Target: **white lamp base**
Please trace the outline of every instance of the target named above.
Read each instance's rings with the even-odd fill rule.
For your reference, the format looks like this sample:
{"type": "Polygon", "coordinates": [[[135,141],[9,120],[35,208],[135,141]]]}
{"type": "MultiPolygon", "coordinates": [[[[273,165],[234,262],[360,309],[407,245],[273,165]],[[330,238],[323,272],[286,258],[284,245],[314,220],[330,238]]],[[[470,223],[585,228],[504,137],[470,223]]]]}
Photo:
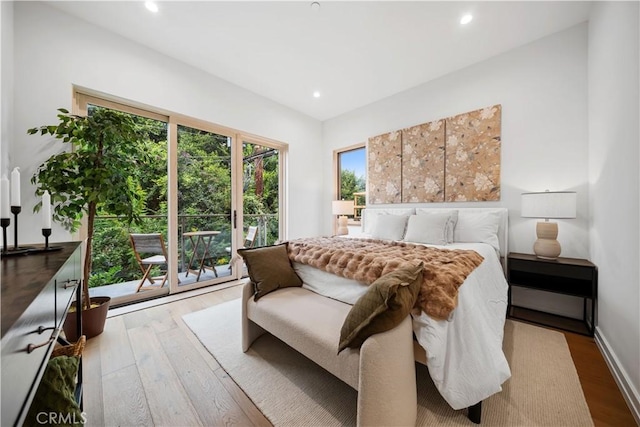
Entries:
{"type": "Polygon", "coordinates": [[[346,235],[348,234],[348,230],[347,223],[348,219],[347,216],[338,216],[338,229],[337,227],[336,235],[346,235]]]}
{"type": "Polygon", "coordinates": [[[557,259],[561,252],[561,246],[557,240],[558,230],[558,224],[554,222],[541,222],[543,221],[537,223],[536,230],[537,238],[533,248],[534,252],[538,258],[552,260],[557,259]]]}

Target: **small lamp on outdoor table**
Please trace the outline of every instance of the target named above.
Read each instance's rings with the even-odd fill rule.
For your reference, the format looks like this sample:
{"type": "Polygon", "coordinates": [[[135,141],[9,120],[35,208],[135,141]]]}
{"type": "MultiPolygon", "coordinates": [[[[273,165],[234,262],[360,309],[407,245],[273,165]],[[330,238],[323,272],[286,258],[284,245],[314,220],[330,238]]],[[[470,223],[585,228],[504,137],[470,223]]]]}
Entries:
{"type": "Polygon", "coordinates": [[[348,235],[347,220],[347,215],[352,215],[354,212],[354,200],[337,200],[332,202],[332,215],[338,215],[338,228],[336,232],[337,235],[348,235]]]}
{"type": "Polygon", "coordinates": [[[522,193],[521,206],[521,217],[530,218],[544,218],[545,220],[537,223],[536,229],[537,239],[534,245],[534,252],[538,258],[554,260],[561,254],[561,246],[557,240],[558,232],[558,224],[555,222],[550,222],[549,219],[567,219],[576,218],[576,192],[564,191],[556,191],[552,192],[548,190],[544,192],[538,192],[522,193]]]}

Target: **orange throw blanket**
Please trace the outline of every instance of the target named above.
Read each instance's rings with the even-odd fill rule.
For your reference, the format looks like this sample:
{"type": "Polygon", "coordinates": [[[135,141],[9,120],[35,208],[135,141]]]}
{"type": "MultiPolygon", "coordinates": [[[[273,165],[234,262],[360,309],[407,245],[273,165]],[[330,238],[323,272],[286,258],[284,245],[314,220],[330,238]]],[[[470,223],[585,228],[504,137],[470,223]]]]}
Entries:
{"type": "Polygon", "coordinates": [[[424,261],[423,282],[416,305],[429,315],[437,319],[447,319],[457,305],[458,289],[467,277],[485,259],[473,250],[446,250],[403,242],[368,239],[356,239],[333,237],[318,237],[292,240],[288,242],[288,253],[291,261],[309,265],[333,274],[371,285],[378,278],[396,269],[405,263],[416,260],[424,261]]]}

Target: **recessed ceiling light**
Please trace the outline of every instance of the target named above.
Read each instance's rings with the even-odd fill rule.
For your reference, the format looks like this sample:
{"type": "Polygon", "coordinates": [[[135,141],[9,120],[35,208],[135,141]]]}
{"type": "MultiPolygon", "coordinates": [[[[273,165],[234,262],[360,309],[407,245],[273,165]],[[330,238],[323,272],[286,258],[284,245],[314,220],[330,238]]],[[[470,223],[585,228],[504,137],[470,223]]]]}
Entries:
{"type": "Polygon", "coordinates": [[[473,18],[474,17],[470,14],[467,14],[463,16],[462,17],[460,20],[460,24],[465,25],[471,22],[473,18]]]}
{"type": "Polygon", "coordinates": [[[150,11],[154,13],[157,13],[159,9],[157,4],[153,1],[146,1],[145,3],[145,7],[150,11]]]}
{"type": "Polygon", "coordinates": [[[313,93],[313,97],[315,98],[319,98],[321,94],[320,93],[319,91],[314,91],[313,93]]]}
{"type": "Polygon", "coordinates": [[[318,2],[312,2],[310,6],[312,11],[314,12],[318,12],[320,9],[320,3],[318,2]]]}

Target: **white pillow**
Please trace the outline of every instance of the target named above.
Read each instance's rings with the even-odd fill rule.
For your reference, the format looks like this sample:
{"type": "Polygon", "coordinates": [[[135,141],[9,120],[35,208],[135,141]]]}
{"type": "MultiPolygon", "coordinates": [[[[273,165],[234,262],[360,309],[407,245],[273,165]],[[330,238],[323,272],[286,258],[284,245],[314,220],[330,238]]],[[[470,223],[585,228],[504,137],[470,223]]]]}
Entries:
{"type": "Polygon", "coordinates": [[[444,214],[448,215],[447,232],[445,239],[447,244],[453,243],[454,239],[454,231],[456,224],[458,220],[458,210],[450,209],[438,209],[432,208],[428,209],[420,208],[416,208],[416,214],[419,215],[444,214]]]}
{"type": "Polygon", "coordinates": [[[407,229],[404,240],[410,242],[443,245],[450,243],[449,238],[449,233],[453,238],[452,212],[429,212],[418,215],[413,215],[409,217],[408,222],[407,229]]]}
{"type": "Polygon", "coordinates": [[[499,252],[500,246],[498,237],[498,233],[500,217],[497,212],[468,212],[461,210],[459,212],[457,224],[454,231],[454,242],[471,243],[486,243],[491,245],[499,252]]]}
{"type": "Polygon", "coordinates": [[[377,219],[371,232],[372,238],[388,240],[402,240],[404,236],[408,217],[404,215],[386,215],[382,214],[377,216],[377,219]]]}
{"type": "Polygon", "coordinates": [[[362,211],[361,223],[362,221],[362,229],[363,233],[370,235],[375,227],[376,220],[379,215],[403,215],[407,216],[415,214],[415,208],[367,208],[362,211]]]}

